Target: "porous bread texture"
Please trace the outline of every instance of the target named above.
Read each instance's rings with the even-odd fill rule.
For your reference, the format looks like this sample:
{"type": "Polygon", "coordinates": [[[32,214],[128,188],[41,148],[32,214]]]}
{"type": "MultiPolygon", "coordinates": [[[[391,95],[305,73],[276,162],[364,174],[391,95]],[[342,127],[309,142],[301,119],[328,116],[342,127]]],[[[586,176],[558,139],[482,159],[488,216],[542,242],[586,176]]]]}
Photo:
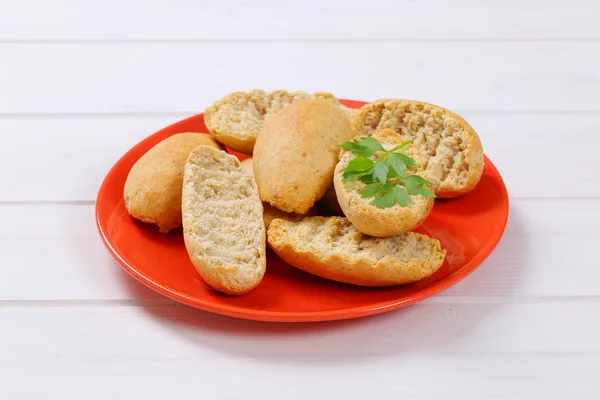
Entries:
{"type": "Polygon", "coordinates": [[[182,187],[185,163],[190,152],[196,147],[203,144],[219,149],[221,148],[221,144],[217,142],[207,133],[183,132],[168,137],[157,144],[139,158],[129,172],[123,190],[123,195],[125,206],[129,214],[138,220],[156,225],[161,233],[168,233],[173,229],[180,226],[182,222],[181,201],[182,187]]]}
{"type": "MultiPolygon", "coordinates": [[[[388,208],[379,208],[371,203],[375,198],[361,198],[367,185],[359,179],[343,182],[343,174],[351,160],[358,156],[343,149],[340,153],[340,160],[336,166],[334,177],[334,185],[339,205],[345,215],[359,231],[365,234],[380,237],[394,236],[416,228],[422,224],[430,214],[434,204],[434,198],[426,198],[421,195],[411,195],[412,202],[407,206],[403,207],[397,204],[388,208]]],[[[371,136],[379,141],[385,149],[389,150],[403,143],[403,139],[397,133],[390,129],[386,129],[375,133],[371,136]]],[[[376,162],[379,153],[369,158],[376,162]]],[[[403,185],[398,186],[404,189],[403,185]]]]}
{"type": "Polygon", "coordinates": [[[207,107],[204,113],[205,124],[211,134],[217,140],[232,149],[248,155],[252,155],[255,142],[265,121],[289,104],[299,100],[316,99],[325,99],[331,101],[344,111],[349,120],[353,117],[355,111],[341,104],[333,94],[325,92],[308,93],[303,91],[291,91],[279,90],[267,92],[258,89],[247,92],[239,91],[231,93],[207,107]]]}
{"type": "Polygon", "coordinates": [[[260,283],[266,270],[266,232],[262,217],[263,211],[256,184],[249,173],[242,168],[237,158],[222,151],[206,146],[199,146],[191,152],[185,166],[182,199],[183,227],[185,244],[192,263],[204,280],[217,291],[232,295],[239,295],[250,291],[260,283]]]}
{"type": "Polygon", "coordinates": [[[279,257],[289,264],[306,272],[331,280],[362,286],[393,286],[417,281],[430,276],[438,270],[444,261],[446,253],[438,240],[422,234],[410,232],[396,236],[384,238],[373,237],[360,233],[347,218],[337,217],[310,217],[296,223],[277,219],[272,222],[267,232],[269,244],[279,257]]]}
{"type": "Polygon", "coordinates": [[[401,135],[403,140],[413,140],[414,157],[418,163],[420,170],[434,183],[434,192],[438,198],[453,198],[469,192],[475,188],[482,175],[484,164],[484,156],[480,138],[470,125],[460,116],[446,109],[432,104],[410,100],[392,99],[381,99],[363,106],[354,115],[352,125],[356,135],[369,136],[382,129],[391,129],[401,135]]]}

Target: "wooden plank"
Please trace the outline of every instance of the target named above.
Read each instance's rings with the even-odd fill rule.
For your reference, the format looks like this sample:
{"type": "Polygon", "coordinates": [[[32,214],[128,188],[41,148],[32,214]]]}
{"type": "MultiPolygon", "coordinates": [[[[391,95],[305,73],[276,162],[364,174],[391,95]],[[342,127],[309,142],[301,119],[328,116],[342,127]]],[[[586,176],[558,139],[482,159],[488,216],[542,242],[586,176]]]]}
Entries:
{"type": "MultiPolygon", "coordinates": [[[[181,118],[176,116],[114,116],[110,117],[88,117],[0,118],[0,137],[11,146],[0,146],[0,157],[10,168],[0,168],[0,201],[94,201],[102,181],[113,164],[130,148],[145,137],[181,118]],[[36,162],[24,162],[28,157],[36,162]]],[[[480,134],[486,153],[496,165],[503,177],[511,198],[548,197],[600,197],[600,179],[595,171],[600,170],[600,162],[594,146],[581,145],[594,139],[600,129],[600,114],[586,115],[540,114],[495,114],[465,113],[464,116],[480,134]]]]}
{"type": "Polygon", "coordinates": [[[300,2],[244,1],[197,1],[142,0],[83,2],[76,0],[21,0],[13,3],[5,0],[0,3],[0,40],[185,40],[226,39],[230,40],[267,39],[440,39],[544,39],[567,38],[600,38],[600,32],[597,25],[598,11],[594,0],[576,0],[567,2],[556,0],[539,0],[488,2],[469,0],[456,0],[450,4],[443,0],[414,1],[406,0],[386,0],[373,3],[356,0],[316,0],[300,2]]]}
{"type": "Polygon", "coordinates": [[[0,352],[2,359],[0,378],[0,397],[14,399],[47,398],[52,399],[75,398],[85,392],[88,399],[163,398],[167,395],[181,397],[196,392],[211,398],[238,398],[253,393],[289,399],[334,397],[360,399],[380,391],[383,398],[410,398],[479,399],[484,398],[563,399],[565,393],[576,394],[578,399],[596,399],[600,392],[597,376],[600,365],[597,318],[600,313],[600,303],[590,304],[536,304],[443,306],[439,305],[415,305],[400,311],[360,320],[320,324],[265,324],[223,318],[183,307],[114,307],[0,308],[0,352]]]}
{"type": "Polygon", "coordinates": [[[288,324],[264,323],[226,317],[183,306],[164,305],[138,306],[25,307],[4,305],[0,309],[1,338],[20,338],[19,347],[7,340],[0,340],[3,360],[19,357],[44,359],[56,354],[56,348],[46,345],[53,342],[64,349],[60,352],[66,357],[85,354],[90,357],[117,356],[136,358],[146,354],[150,357],[170,357],[175,360],[191,356],[207,357],[214,353],[245,358],[272,359],[335,357],[386,357],[393,354],[405,353],[423,356],[441,355],[446,356],[501,356],[521,354],[568,355],[587,353],[591,356],[600,356],[600,344],[597,339],[600,329],[597,320],[600,315],[600,303],[572,303],[484,304],[416,304],[400,310],[353,320],[306,324],[288,324]],[[85,349],[100,337],[105,338],[92,348],[85,349]],[[115,346],[120,337],[125,341],[119,346],[115,346]],[[374,334],[378,340],[364,340],[374,334]],[[80,337],[72,343],[62,343],[80,337]]]}
{"type": "Polygon", "coordinates": [[[0,67],[0,88],[11,96],[0,96],[0,114],[131,113],[173,112],[196,114],[215,100],[232,91],[253,89],[328,90],[341,97],[368,101],[386,97],[401,97],[432,102],[456,111],[507,111],[596,112],[600,111],[600,41],[584,42],[463,42],[450,44],[439,42],[309,43],[305,42],[217,43],[168,43],[32,44],[0,44],[3,61],[0,67]]]}
{"type": "MultiPolygon", "coordinates": [[[[600,239],[600,200],[514,200],[511,205],[511,212],[505,236],[489,259],[468,277],[453,287],[426,301],[433,303],[540,301],[552,296],[578,299],[588,297],[599,298],[600,289],[597,284],[600,274],[594,252],[596,244],[600,239]]],[[[111,257],[102,244],[95,227],[94,206],[65,204],[11,205],[0,205],[0,252],[3,256],[0,265],[0,301],[77,301],[100,300],[144,302],[163,298],[128,276],[111,257]]]]}
{"type": "Polygon", "coordinates": [[[145,137],[176,121],[179,118],[167,117],[126,117],[104,118],[51,118],[0,118],[0,136],[5,142],[10,140],[11,146],[0,146],[0,155],[11,168],[2,168],[0,174],[0,201],[94,201],[104,178],[113,164],[128,150],[145,137]],[[26,158],[36,162],[25,162],[26,158]]]}

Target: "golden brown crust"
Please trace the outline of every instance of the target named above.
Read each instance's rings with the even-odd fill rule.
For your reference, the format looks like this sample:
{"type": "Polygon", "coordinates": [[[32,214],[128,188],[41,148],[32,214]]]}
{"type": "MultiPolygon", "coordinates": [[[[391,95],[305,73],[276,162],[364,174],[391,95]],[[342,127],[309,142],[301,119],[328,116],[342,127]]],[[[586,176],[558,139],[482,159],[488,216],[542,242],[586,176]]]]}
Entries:
{"type": "Polygon", "coordinates": [[[283,211],[304,214],[321,198],[332,183],[333,174],[339,151],[338,145],[350,139],[352,135],[350,124],[342,111],[330,101],[320,100],[302,100],[290,104],[266,122],[256,142],[253,160],[254,171],[262,200],[283,211]]]}
{"type": "Polygon", "coordinates": [[[434,182],[434,192],[438,198],[451,198],[467,193],[474,189],[482,176],[484,161],[482,145],[479,137],[472,127],[460,116],[444,108],[424,102],[395,99],[382,99],[365,105],[353,116],[352,125],[356,134],[369,136],[381,129],[392,129],[404,138],[413,140],[413,147],[417,152],[415,156],[423,173],[434,182]]]}
{"type": "Polygon", "coordinates": [[[248,155],[253,154],[253,150],[256,140],[265,121],[274,115],[287,105],[300,100],[317,99],[324,99],[330,101],[343,110],[349,119],[353,116],[354,111],[342,105],[333,94],[325,92],[308,93],[303,91],[292,91],[278,90],[267,92],[258,89],[248,92],[239,91],[231,93],[207,107],[204,113],[204,120],[208,130],[215,139],[232,149],[248,155]]]}
{"type": "Polygon", "coordinates": [[[362,286],[392,286],[414,282],[432,275],[443,263],[446,253],[442,248],[439,241],[421,234],[410,232],[395,237],[381,238],[370,237],[359,232],[347,219],[339,217],[310,217],[296,223],[282,220],[274,220],[268,230],[267,235],[270,246],[282,260],[299,269],[326,279],[362,286]]]}
{"type": "MultiPolygon", "coordinates": [[[[350,161],[357,156],[343,149],[340,153],[340,160],[336,167],[334,177],[334,185],[338,201],[343,213],[353,224],[358,230],[365,234],[380,237],[394,236],[418,227],[427,219],[434,205],[434,198],[426,198],[420,195],[411,197],[412,201],[406,208],[396,204],[392,207],[383,209],[379,208],[372,204],[373,198],[365,199],[361,198],[366,185],[358,179],[348,182],[343,182],[343,174],[350,161]]],[[[391,129],[385,129],[372,135],[388,150],[404,142],[403,138],[391,129]]]]}
{"type": "Polygon", "coordinates": [[[199,145],[207,145],[221,150],[221,145],[208,135],[200,133],[185,132],[173,135],[160,142],[143,155],[132,167],[126,180],[123,193],[126,208],[131,216],[141,221],[157,225],[161,233],[166,233],[182,224],[181,210],[181,192],[185,162],[190,152],[199,145]]]}

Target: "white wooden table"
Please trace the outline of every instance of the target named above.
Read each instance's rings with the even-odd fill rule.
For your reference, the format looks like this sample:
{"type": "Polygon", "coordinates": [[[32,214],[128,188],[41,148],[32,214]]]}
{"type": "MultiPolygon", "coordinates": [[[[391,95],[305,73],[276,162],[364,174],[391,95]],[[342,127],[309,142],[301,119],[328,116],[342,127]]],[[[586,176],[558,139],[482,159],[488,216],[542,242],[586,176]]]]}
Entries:
{"type": "Polygon", "coordinates": [[[450,0],[322,0],[305,2],[166,0],[0,0],[0,383],[0,399],[163,399],[172,398],[243,399],[600,399],[600,155],[600,3],[596,0],[450,0]],[[222,317],[175,304],[137,283],[118,267],[103,246],[95,229],[94,202],[100,183],[113,163],[138,140],[177,120],[201,112],[209,103],[230,91],[251,89],[328,90],[343,98],[368,100],[386,97],[420,98],[462,113],[481,135],[485,151],[504,176],[512,204],[506,234],[494,254],[467,279],[433,298],[394,312],[345,322],[290,325],[259,323],[222,317]]]}

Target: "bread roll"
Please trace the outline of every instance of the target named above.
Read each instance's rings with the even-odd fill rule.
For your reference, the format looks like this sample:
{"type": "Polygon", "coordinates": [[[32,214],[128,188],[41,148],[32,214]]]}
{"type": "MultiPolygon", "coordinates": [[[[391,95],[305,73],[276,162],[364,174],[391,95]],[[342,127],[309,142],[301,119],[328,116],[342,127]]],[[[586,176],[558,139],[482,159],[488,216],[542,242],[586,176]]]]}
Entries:
{"type": "Polygon", "coordinates": [[[378,238],[367,236],[359,232],[347,219],[340,217],[310,217],[298,222],[291,222],[278,219],[273,221],[268,230],[268,240],[271,247],[279,257],[289,264],[306,272],[331,280],[362,286],[392,286],[418,281],[431,275],[439,269],[445,259],[446,251],[442,249],[439,241],[424,235],[411,232],[389,238],[378,238]]]}
{"type": "Polygon", "coordinates": [[[241,166],[238,158],[208,146],[198,146],[191,152],[185,166],[182,200],[183,224],[185,245],[193,265],[205,281],[216,290],[231,295],[239,295],[250,291],[260,283],[266,270],[265,228],[262,218],[263,211],[256,184],[252,177],[241,166]]]}
{"type": "MultiPolygon", "coordinates": [[[[406,208],[397,204],[388,208],[379,208],[372,204],[373,198],[361,198],[366,186],[359,178],[348,182],[343,182],[343,174],[351,160],[356,157],[353,153],[342,150],[339,161],[336,167],[334,177],[334,185],[338,201],[343,213],[353,224],[358,230],[365,234],[380,237],[394,236],[413,229],[422,224],[430,214],[434,203],[434,198],[426,198],[421,195],[411,195],[412,202],[406,208]]],[[[375,133],[372,137],[378,140],[387,151],[403,143],[403,138],[393,130],[387,129],[375,133]]],[[[374,156],[370,158],[375,160],[374,156]]]]}
{"type": "Polygon", "coordinates": [[[207,134],[185,132],[173,135],[160,142],[143,155],[132,167],[126,180],[123,193],[125,205],[130,215],[139,220],[157,225],[161,233],[166,233],[182,224],[181,209],[181,195],[184,166],[189,153],[196,147],[200,145],[207,145],[218,149],[222,147],[207,134]]]}
{"type": "Polygon", "coordinates": [[[352,118],[355,110],[350,109],[342,105],[337,98],[330,93],[318,92],[312,94],[301,91],[288,92],[284,90],[279,90],[268,92],[261,90],[253,90],[249,92],[240,91],[231,93],[207,107],[204,113],[204,120],[208,129],[215,139],[232,149],[248,155],[252,155],[255,142],[265,121],[274,115],[286,105],[299,100],[316,99],[325,99],[330,101],[345,112],[348,118],[352,118]]]}
{"type": "Polygon", "coordinates": [[[441,107],[427,103],[407,100],[383,99],[363,106],[354,116],[352,124],[357,135],[369,136],[381,129],[389,128],[400,134],[404,140],[413,140],[412,148],[416,149],[415,156],[421,171],[425,173],[434,184],[434,192],[438,198],[452,198],[469,192],[475,188],[482,175],[484,163],[482,144],[477,134],[465,120],[456,114],[441,107]]]}
{"type": "Polygon", "coordinates": [[[254,153],[254,171],[262,200],[284,211],[304,214],[321,198],[332,183],[333,174],[340,150],[338,145],[351,139],[353,135],[349,121],[341,110],[332,101],[320,100],[301,100],[288,105],[266,122],[256,142],[254,153]]]}
{"type": "MultiPolygon", "coordinates": [[[[290,221],[298,221],[308,216],[316,215],[314,208],[309,209],[306,214],[300,214],[290,213],[280,210],[275,207],[271,206],[269,203],[263,202],[263,217],[266,230],[274,219],[282,219],[290,221]]],[[[248,172],[254,177],[253,165],[253,161],[252,156],[241,161],[241,164],[246,170],[248,172]]]]}

